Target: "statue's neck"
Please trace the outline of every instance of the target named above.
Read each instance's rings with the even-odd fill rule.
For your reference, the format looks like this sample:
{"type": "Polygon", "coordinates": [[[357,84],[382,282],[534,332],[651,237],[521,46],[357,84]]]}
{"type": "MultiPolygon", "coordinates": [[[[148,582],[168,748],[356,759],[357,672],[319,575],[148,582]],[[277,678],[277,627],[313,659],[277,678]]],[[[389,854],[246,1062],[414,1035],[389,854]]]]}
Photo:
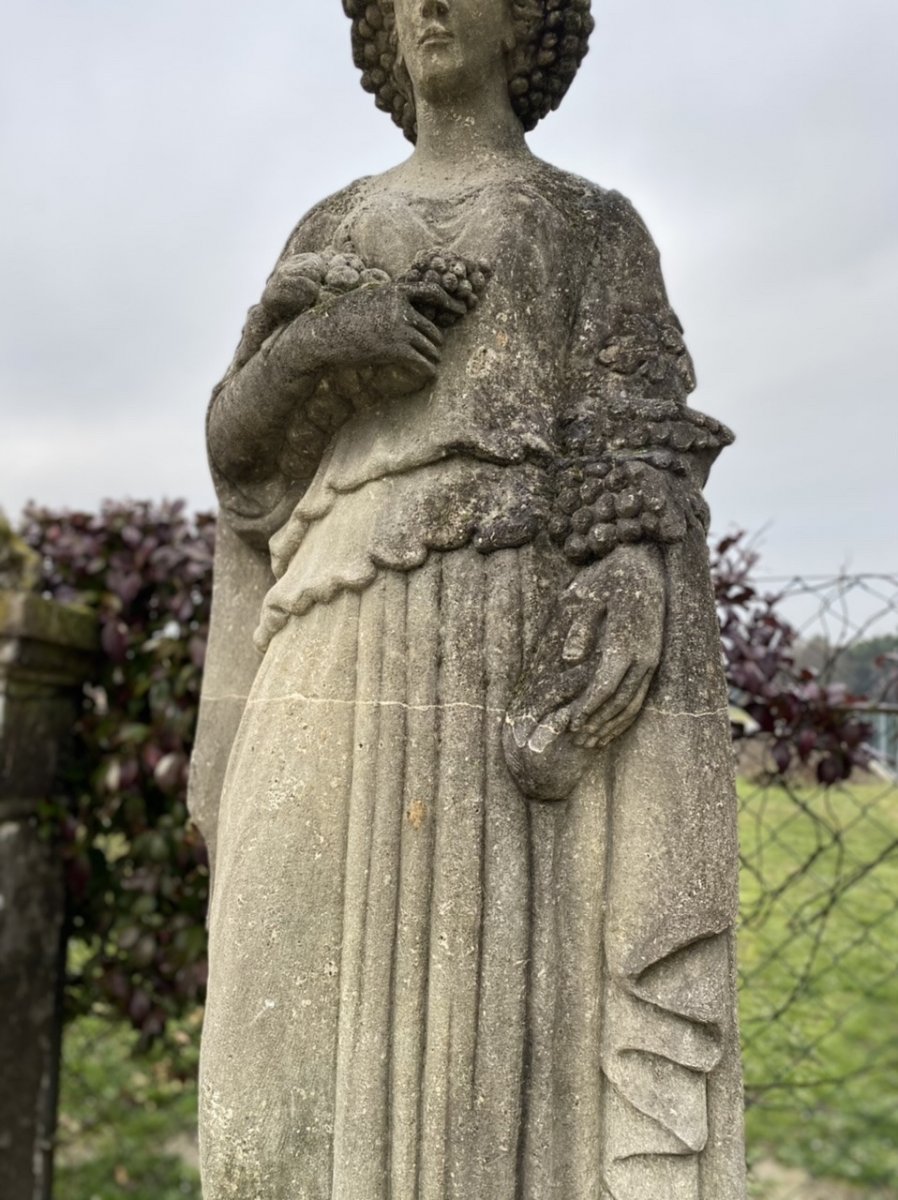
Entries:
{"type": "Polygon", "coordinates": [[[504,81],[498,80],[500,92],[488,88],[443,102],[437,102],[420,99],[416,104],[418,129],[416,148],[408,165],[416,173],[445,175],[450,172],[455,178],[481,174],[491,166],[531,157],[522,126],[511,106],[504,81]]]}

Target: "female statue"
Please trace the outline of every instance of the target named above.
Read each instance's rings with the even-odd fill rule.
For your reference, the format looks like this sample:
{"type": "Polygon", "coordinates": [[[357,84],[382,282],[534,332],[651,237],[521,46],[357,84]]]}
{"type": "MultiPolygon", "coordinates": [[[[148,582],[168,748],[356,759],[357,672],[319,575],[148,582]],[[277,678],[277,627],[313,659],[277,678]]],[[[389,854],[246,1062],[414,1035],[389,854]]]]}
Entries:
{"type": "Polygon", "coordinates": [[[193,784],[194,810],[214,853],[209,992],[201,1071],[201,1143],[206,1200],[737,1200],[745,1195],[733,952],[737,866],[728,718],[706,554],[702,485],[728,431],[686,406],[693,371],[649,235],[626,199],[554,169],[529,153],[524,133],[560,102],[584,55],[592,23],[586,0],[344,0],[365,85],[415,144],[411,158],[382,175],[358,181],[312,210],[292,234],[209,409],[208,448],[222,508],[213,626],[193,784]]]}

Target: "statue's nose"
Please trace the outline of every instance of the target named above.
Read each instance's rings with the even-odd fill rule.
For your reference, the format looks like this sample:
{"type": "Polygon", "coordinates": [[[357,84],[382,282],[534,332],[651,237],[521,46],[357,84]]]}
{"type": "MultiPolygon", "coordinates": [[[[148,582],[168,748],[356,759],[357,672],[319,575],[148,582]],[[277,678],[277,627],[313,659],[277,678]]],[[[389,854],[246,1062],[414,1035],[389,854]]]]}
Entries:
{"type": "Polygon", "coordinates": [[[441,18],[447,16],[449,12],[449,5],[448,0],[424,0],[421,6],[422,15],[426,18],[441,18]]]}

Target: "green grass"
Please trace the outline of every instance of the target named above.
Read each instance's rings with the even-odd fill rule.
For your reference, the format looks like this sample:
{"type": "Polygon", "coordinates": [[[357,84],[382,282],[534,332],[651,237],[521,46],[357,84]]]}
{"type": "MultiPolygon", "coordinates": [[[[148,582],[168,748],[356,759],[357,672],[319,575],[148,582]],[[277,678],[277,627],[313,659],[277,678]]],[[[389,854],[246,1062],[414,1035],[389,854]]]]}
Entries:
{"type": "Polygon", "coordinates": [[[825,793],[810,789],[762,791],[743,783],[742,851],[749,864],[742,877],[744,921],[740,941],[749,1145],[752,1154],[804,1169],[813,1175],[862,1185],[864,1197],[895,1194],[881,1190],[898,1181],[898,852],[898,790],[874,782],[825,793]]]}
{"type": "Polygon", "coordinates": [[[174,1034],[181,1044],[177,1074],[167,1056],[136,1056],[131,1032],[98,1016],[88,1016],[75,1021],[66,1032],[59,1135],[54,1200],[200,1200],[199,1176],[191,1161],[195,1129],[196,1089],[191,1068],[195,1064],[199,1019],[188,1023],[174,1034]]]}
{"type": "MultiPolygon", "coordinates": [[[[888,852],[898,838],[898,790],[871,783],[828,793],[802,788],[793,794],[741,784],[743,854],[749,864],[742,877],[744,921],[740,942],[750,1157],[798,1168],[817,1178],[854,1183],[862,1200],[892,1200],[898,1173],[898,853],[888,852]]],[[[199,1200],[199,1184],[189,1155],[195,1128],[196,1089],[190,1077],[179,1079],[164,1058],[132,1057],[132,1035],[97,1016],[77,1020],[67,1032],[56,1200],[199,1200]]],[[[182,1067],[196,1051],[197,1021],[179,1030],[182,1067]]]]}

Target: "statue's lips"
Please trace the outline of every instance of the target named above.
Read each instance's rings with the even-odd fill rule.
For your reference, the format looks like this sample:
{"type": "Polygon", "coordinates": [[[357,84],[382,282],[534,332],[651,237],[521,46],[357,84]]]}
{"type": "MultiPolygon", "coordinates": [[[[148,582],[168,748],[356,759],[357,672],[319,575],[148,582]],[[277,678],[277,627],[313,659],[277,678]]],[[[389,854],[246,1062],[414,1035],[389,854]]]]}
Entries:
{"type": "Polygon", "coordinates": [[[419,40],[419,46],[439,44],[454,40],[454,35],[448,31],[443,29],[431,29],[425,31],[419,40]]]}

